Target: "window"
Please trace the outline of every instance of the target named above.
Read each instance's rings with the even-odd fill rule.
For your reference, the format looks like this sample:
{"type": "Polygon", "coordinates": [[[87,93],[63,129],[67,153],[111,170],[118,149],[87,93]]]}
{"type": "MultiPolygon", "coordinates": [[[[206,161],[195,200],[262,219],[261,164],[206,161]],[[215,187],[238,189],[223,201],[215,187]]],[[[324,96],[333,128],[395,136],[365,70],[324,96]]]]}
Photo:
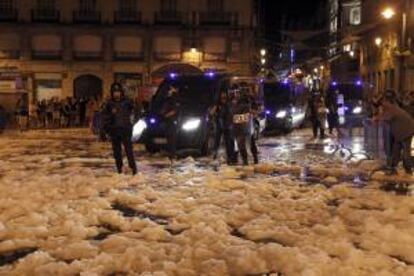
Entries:
{"type": "Polygon", "coordinates": [[[175,12],[177,9],[177,0],[161,0],[161,11],[164,12],[175,12]]]}
{"type": "Polygon", "coordinates": [[[36,8],[39,10],[55,10],[55,0],[37,0],[36,3],[36,8]]]}
{"type": "Polygon", "coordinates": [[[119,10],[122,11],[130,12],[131,11],[136,11],[137,9],[137,0],[119,0],[118,5],[119,3],[119,10]]]}
{"type": "Polygon", "coordinates": [[[361,7],[355,7],[350,10],[350,24],[353,25],[360,25],[361,23],[361,7]]]}
{"type": "Polygon", "coordinates": [[[207,7],[210,12],[220,12],[224,10],[224,7],[223,0],[207,0],[207,7]]]}
{"type": "Polygon", "coordinates": [[[5,12],[12,11],[14,7],[13,4],[13,0],[0,0],[0,12],[5,12]]]}
{"type": "Polygon", "coordinates": [[[82,11],[87,11],[85,12],[91,11],[95,11],[96,9],[96,0],[80,0],[79,3],[79,9],[82,11]]]}

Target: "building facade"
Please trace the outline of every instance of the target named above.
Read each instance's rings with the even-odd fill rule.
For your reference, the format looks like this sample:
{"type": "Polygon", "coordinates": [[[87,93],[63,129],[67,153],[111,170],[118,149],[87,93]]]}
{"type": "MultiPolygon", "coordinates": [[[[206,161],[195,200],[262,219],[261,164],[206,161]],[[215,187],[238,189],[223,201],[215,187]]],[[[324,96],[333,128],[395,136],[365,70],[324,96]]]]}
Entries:
{"type": "Polygon", "coordinates": [[[355,32],[362,24],[362,5],[361,0],[329,0],[328,12],[329,24],[329,47],[328,52],[330,68],[330,73],[332,81],[346,83],[358,81],[360,77],[359,67],[360,63],[359,58],[359,37],[355,36],[355,32]]]}
{"type": "Polygon", "coordinates": [[[394,89],[402,94],[407,91],[414,90],[414,59],[412,53],[412,38],[414,34],[413,8],[408,0],[341,0],[330,0],[329,8],[330,12],[330,35],[331,39],[329,48],[331,76],[332,80],[340,82],[346,82],[362,80],[371,93],[380,93],[388,89],[394,89]],[[384,17],[383,12],[387,9],[391,9],[394,14],[388,19],[384,17]],[[403,13],[406,17],[406,30],[403,36],[403,13]]]}
{"type": "Polygon", "coordinates": [[[205,70],[218,70],[241,74],[249,74],[251,69],[251,57],[254,45],[255,11],[254,13],[254,0],[62,0],[0,0],[0,94],[6,94],[10,89],[18,92],[27,91],[32,99],[44,99],[52,97],[85,96],[101,96],[107,94],[112,81],[120,81],[126,85],[131,96],[139,96],[139,87],[160,79],[170,72],[199,72],[205,70]],[[17,79],[14,85],[11,79],[17,79]]]}

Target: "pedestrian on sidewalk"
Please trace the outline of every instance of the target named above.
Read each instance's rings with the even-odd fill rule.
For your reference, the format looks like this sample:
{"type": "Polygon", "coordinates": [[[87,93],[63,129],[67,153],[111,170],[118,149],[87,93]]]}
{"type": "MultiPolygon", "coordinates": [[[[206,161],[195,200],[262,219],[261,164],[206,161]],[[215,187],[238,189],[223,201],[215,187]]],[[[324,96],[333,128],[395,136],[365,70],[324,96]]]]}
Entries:
{"type": "Polygon", "coordinates": [[[384,98],[381,103],[382,111],[378,116],[374,118],[374,121],[382,120],[388,122],[390,126],[390,131],[393,138],[391,162],[391,173],[395,175],[397,167],[402,158],[404,170],[407,174],[412,175],[413,167],[411,153],[411,143],[414,132],[414,119],[395,102],[395,98],[392,96],[395,94],[387,91],[384,98]]]}
{"type": "Polygon", "coordinates": [[[169,89],[167,98],[162,108],[161,113],[164,118],[165,118],[167,130],[168,152],[171,163],[172,164],[176,158],[177,138],[177,128],[179,117],[179,111],[178,92],[177,88],[172,85],[169,89]]]}
{"type": "Polygon", "coordinates": [[[111,87],[111,99],[106,104],[102,114],[104,127],[111,139],[113,152],[118,174],[123,173],[123,163],[122,146],[123,144],[128,161],[130,167],[133,175],[137,174],[137,168],[134,156],[132,141],[132,133],[133,127],[131,121],[131,116],[133,113],[133,103],[124,96],[124,92],[121,85],[115,82],[111,87]]]}

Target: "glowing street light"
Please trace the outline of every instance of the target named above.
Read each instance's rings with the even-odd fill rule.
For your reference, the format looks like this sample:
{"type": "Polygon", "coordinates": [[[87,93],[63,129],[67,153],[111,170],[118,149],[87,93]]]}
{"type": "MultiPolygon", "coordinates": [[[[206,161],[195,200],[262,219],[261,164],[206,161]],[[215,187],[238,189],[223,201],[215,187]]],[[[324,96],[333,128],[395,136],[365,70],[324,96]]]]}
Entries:
{"type": "Polygon", "coordinates": [[[355,56],[355,52],[354,51],[350,51],[349,54],[351,58],[354,58],[355,56]]]}
{"type": "Polygon", "coordinates": [[[264,58],[261,59],[261,64],[264,65],[266,64],[266,59],[264,58]]]}
{"type": "Polygon", "coordinates": [[[266,56],[267,52],[266,49],[262,49],[261,48],[260,53],[262,57],[266,56]]]}
{"type": "Polygon", "coordinates": [[[384,18],[388,20],[394,17],[396,13],[395,13],[394,9],[393,9],[389,7],[387,8],[381,13],[384,18]]]}
{"type": "Polygon", "coordinates": [[[314,68],[314,73],[318,74],[317,73],[319,72],[318,68],[314,68]]]}
{"type": "Polygon", "coordinates": [[[191,53],[197,53],[197,48],[192,48],[190,49],[191,53]]]}
{"type": "Polygon", "coordinates": [[[375,45],[379,47],[382,43],[382,38],[378,37],[376,38],[375,39],[375,45]]]}
{"type": "Polygon", "coordinates": [[[325,69],[323,65],[321,65],[320,68],[320,70],[324,71],[323,70],[325,69]]]}

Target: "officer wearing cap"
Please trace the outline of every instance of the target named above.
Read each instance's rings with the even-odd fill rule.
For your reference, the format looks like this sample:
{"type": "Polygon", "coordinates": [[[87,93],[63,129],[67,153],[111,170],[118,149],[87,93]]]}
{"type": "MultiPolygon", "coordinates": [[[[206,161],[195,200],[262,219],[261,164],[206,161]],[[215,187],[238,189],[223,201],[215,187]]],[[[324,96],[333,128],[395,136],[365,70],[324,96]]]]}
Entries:
{"type": "Polygon", "coordinates": [[[137,173],[137,168],[134,156],[132,141],[132,130],[133,128],[131,120],[131,116],[134,110],[134,106],[132,102],[124,96],[124,92],[122,86],[115,82],[111,87],[111,98],[104,107],[102,117],[103,115],[103,123],[105,131],[110,136],[112,143],[113,153],[116,163],[118,173],[121,174],[123,169],[122,145],[123,145],[126,153],[129,165],[134,175],[137,173]]]}

